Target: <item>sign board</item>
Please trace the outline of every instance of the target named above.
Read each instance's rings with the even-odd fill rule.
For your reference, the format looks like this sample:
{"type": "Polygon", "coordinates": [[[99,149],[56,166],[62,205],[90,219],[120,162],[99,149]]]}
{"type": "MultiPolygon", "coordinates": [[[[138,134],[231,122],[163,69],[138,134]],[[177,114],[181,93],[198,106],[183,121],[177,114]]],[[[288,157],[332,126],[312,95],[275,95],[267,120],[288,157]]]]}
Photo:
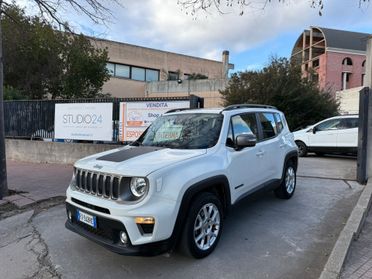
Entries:
{"type": "Polygon", "coordinates": [[[135,141],[145,130],[148,126],[160,116],[166,112],[172,109],[183,108],[190,108],[190,101],[186,101],[163,101],[155,102],[157,101],[141,102],[121,102],[120,104],[119,139],[122,141],[135,141]]]}
{"type": "Polygon", "coordinates": [[[104,141],[112,141],[113,133],[113,124],[112,120],[113,110],[113,103],[64,103],[64,104],[55,104],[55,138],[58,139],[91,140],[104,141]]]}

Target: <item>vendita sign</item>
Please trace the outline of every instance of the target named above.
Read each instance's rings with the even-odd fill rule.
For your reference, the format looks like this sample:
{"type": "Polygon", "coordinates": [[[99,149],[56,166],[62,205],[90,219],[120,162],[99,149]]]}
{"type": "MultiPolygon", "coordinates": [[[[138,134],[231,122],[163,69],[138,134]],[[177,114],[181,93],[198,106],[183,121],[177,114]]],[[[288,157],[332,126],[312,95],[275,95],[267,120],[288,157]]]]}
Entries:
{"type": "Polygon", "coordinates": [[[172,109],[186,108],[190,108],[190,101],[188,100],[186,101],[162,101],[158,102],[154,101],[146,102],[121,102],[120,105],[119,133],[119,139],[124,142],[131,141],[135,141],[144,131],[151,123],[166,112],[172,109]]]}
{"type": "Polygon", "coordinates": [[[91,140],[112,141],[113,131],[112,119],[113,103],[64,103],[64,104],[55,104],[55,138],[58,139],[91,140]]]}

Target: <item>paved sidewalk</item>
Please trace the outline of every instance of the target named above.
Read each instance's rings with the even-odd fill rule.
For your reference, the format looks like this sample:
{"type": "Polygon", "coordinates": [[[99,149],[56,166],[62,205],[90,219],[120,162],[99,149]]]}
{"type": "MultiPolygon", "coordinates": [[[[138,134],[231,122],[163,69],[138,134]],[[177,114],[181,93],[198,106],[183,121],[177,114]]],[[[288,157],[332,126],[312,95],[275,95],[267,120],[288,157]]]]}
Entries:
{"type": "Polygon", "coordinates": [[[358,240],[353,242],[349,251],[349,253],[344,266],[344,270],[341,275],[342,279],[372,279],[372,211],[370,210],[366,219],[360,235],[358,240]]]}
{"type": "Polygon", "coordinates": [[[72,175],[72,165],[49,164],[29,163],[22,162],[8,161],[7,162],[8,186],[9,190],[15,191],[17,193],[7,197],[2,202],[6,201],[11,202],[19,208],[23,208],[36,202],[55,197],[61,196],[65,196],[65,192],[72,175]]]}

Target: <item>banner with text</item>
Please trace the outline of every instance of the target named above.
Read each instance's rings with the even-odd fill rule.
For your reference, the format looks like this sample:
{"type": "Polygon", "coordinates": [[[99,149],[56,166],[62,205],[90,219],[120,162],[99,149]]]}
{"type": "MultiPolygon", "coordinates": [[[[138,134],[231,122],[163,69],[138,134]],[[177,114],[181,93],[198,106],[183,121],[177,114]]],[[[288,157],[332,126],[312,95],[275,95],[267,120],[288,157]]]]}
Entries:
{"type": "Polygon", "coordinates": [[[108,141],[112,141],[113,133],[112,115],[113,109],[113,103],[66,103],[64,104],[55,104],[55,138],[58,139],[91,140],[108,141]]]}
{"type": "Polygon", "coordinates": [[[190,107],[190,101],[152,101],[150,102],[121,102],[120,105],[119,137],[120,141],[135,141],[145,130],[148,126],[160,116],[171,109],[188,108],[190,107]]]}

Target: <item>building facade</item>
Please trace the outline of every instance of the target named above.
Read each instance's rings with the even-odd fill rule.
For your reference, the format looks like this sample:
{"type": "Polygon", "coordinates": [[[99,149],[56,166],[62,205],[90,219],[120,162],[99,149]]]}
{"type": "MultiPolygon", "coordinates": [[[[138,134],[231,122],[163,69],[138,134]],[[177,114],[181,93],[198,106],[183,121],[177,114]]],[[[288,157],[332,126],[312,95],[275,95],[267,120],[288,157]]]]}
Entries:
{"type": "Polygon", "coordinates": [[[303,32],[297,40],[293,48],[291,57],[292,61],[301,65],[301,69],[303,76],[318,82],[320,88],[331,91],[333,94],[337,91],[358,87],[363,85],[364,81],[366,58],[366,43],[370,34],[331,29],[320,27],[311,27],[303,32]]]}
{"type": "MultiPolygon", "coordinates": [[[[108,93],[115,97],[137,97],[160,96],[168,97],[194,94],[200,96],[194,91],[195,85],[195,80],[190,80],[190,76],[197,74],[210,82],[216,80],[227,80],[228,76],[228,71],[235,66],[229,63],[229,52],[225,50],[222,54],[222,61],[217,61],[164,51],[150,48],[94,38],[90,38],[92,43],[96,48],[107,49],[109,58],[107,65],[111,78],[103,85],[103,93],[108,93]],[[173,88],[175,83],[177,85],[175,92],[169,91],[169,88],[173,88]],[[168,87],[168,81],[172,85],[168,87]]],[[[214,95],[219,98],[219,91],[225,87],[214,87],[212,92],[208,91],[207,94],[214,95]]],[[[225,82],[212,82],[212,83],[225,85],[225,82]]]]}

